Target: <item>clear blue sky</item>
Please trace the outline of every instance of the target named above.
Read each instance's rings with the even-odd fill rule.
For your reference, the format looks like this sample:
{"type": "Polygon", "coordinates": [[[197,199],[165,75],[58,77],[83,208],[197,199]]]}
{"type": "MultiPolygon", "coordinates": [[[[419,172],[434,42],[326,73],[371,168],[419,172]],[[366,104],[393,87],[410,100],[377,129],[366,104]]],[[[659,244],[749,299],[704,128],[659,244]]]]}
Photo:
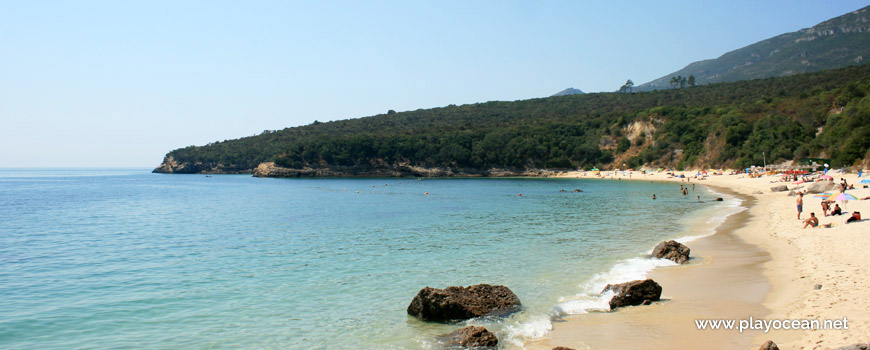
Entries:
{"type": "Polygon", "coordinates": [[[30,1],[0,0],[0,167],[154,167],[168,150],[256,134],[264,130],[373,115],[386,112],[497,100],[514,100],[548,96],[570,86],[589,92],[614,91],[629,78],[638,85],[677,70],[694,61],[718,57],[724,53],[776,35],[807,27],[868,5],[864,1],[461,1],[30,1]]]}

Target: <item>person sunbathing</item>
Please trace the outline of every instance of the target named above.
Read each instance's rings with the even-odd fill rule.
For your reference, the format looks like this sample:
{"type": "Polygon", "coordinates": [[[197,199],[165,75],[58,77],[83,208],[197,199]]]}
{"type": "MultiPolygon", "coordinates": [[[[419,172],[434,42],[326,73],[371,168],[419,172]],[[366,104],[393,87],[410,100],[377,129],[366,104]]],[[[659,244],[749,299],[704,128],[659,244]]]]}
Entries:
{"type": "Polygon", "coordinates": [[[854,212],[853,212],[852,216],[846,220],[846,223],[849,223],[855,221],[860,221],[861,219],[861,217],[860,212],[856,211],[854,212]]]}
{"type": "Polygon", "coordinates": [[[810,218],[804,220],[804,225],[803,227],[804,229],[811,225],[814,228],[818,226],[819,225],[819,221],[817,217],[811,211],[810,218]]]}
{"type": "Polygon", "coordinates": [[[838,215],[842,215],[842,213],[841,209],[838,204],[835,204],[835,205],[830,215],[833,216],[838,215]]]}

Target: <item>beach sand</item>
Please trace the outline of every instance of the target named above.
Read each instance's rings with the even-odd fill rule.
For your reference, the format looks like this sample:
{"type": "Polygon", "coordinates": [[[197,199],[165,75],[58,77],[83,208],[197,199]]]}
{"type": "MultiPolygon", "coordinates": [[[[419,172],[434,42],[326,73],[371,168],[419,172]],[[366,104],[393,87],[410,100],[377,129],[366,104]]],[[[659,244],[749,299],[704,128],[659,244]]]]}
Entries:
{"type": "MultiPolygon", "coordinates": [[[[527,343],[527,349],[551,349],[557,345],[578,349],[663,349],[701,347],[708,349],[757,349],[765,340],[772,340],[783,349],[831,349],[850,344],[870,342],[870,292],[861,282],[870,272],[870,261],[866,260],[870,239],[870,220],[844,224],[852,211],[860,211],[870,218],[870,200],[839,202],[847,216],[821,217],[821,199],[805,196],[803,220],[815,211],[822,224],[833,223],[831,228],[802,229],[803,224],[797,217],[795,199],[786,192],[770,192],[770,186],[788,184],[789,188],[800,186],[785,182],[771,183],[776,177],[749,178],[743,175],[719,175],[689,182],[662,174],[644,175],[634,172],[630,180],[668,181],[706,185],[717,191],[731,191],[744,201],[747,210],[729,217],[714,234],[688,243],[694,258],[690,264],[658,269],[649,275],[663,286],[663,301],[649,306],[623,308],[613,312],[571,316],[554,322],[553,331],[543,338],[527,343]],[[798,330],[747,330],[741,333],[736,330],[697,330],[695,320],[706,319],[747,320],[751,318],[769,320],[847,320],[848,329],[798,330]]],[[[837,183],[843,177],[857,188],[847,192],[859,198],[870,196],[870,189],[862,189],[856,174],[831,174],[837,183]]],[[[598,177],[591,173],[565,173],[564,177],[598,177]]],[[[629,179],[627,175],[618,174],[609,178],[629,179]]]]}

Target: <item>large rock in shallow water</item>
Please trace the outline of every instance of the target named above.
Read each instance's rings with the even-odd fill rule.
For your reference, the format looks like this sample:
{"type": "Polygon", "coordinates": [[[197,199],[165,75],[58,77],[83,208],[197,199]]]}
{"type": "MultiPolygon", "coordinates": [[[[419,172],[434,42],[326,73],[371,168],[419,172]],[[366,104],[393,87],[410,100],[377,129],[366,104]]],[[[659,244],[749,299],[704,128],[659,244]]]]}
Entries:
{"type": "Polygon", "coordinates": [[[637,280],[629,282],[612,285],[608,284],[601,293],[612,291],[616,294],[609,302],[611,309],[627,306],[641,305],[647,300],[652,301],[656,301],[660,300],[662,289],[660,285],[651,279],[637,280]]]}
{"type": "Polygon", "coordinates": [[[454,320],[463,320],[493,314],[506,314],[518,310],[521,304],[517,296],[507,287],[496,285],[481,284],[467,287],[452,286],[444,289],[426,287],[420,290],[409,305],[407,310],[408,314],[415,316],[425,321],[448,322],[454,320]]]}
{"type": "Polygon", "coordinates": [[[493,349],[497,347],[498,343],[497,337],[491,332],[484,327],[476,326],[470,326],[463,328],[442,336],[449,347],[459,346],[463,348],[488,349],[493,349]]]}
{"type": "Polygon", "coordinates": [[[680,264],[681,264],[689,260],[690,250],[687,246],[673,240],[668,241],[664,241],[658,244],[654,249],[652,253],[653,258],[668,259],[680,264]]]}

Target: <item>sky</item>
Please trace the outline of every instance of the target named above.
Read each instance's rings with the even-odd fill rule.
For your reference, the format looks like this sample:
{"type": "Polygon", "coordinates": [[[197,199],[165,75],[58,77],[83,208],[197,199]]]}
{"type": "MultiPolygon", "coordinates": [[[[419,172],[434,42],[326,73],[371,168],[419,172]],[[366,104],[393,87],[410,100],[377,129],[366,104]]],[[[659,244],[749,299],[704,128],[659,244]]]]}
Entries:
{"type": "Polygon", "coordinates": [[[629,78],[639,85],[678,70],[692,62],[711,58],[773,36],[802,29],[868,5],[867,1],[665,1],[322,1],[30,1],[0,0],[0,168],[29,167],[156,167],[171,149],[253,135],[267,130],[375,115],[382,113],[498,100],[509,101],[549,96],[570,86],[588,92],[615,91],[629,78]]]}

